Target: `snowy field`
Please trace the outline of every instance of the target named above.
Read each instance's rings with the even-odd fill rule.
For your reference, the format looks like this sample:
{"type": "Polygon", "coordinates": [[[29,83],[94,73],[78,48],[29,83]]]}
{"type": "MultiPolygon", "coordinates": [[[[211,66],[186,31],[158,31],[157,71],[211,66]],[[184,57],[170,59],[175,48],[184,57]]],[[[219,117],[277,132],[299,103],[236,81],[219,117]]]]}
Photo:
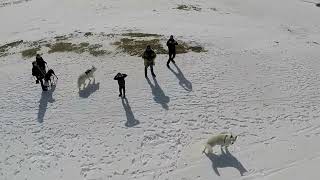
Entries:
{"type": "MultiPolygon", "coordinates": [[[[179,54],[175,58],[177,66],[171,65],[172,71],[166,67],[167,55],[158,55],[155,67],[156,79],[145,79],[143,61],[140,57],[130,56],[124,53],[113,53],[96,57],[89,54],[40,52],[59,78],[56,88],[43,93],[31,75],[31,63],[35,58],[21,58],[21,46],[10,49],[11,54],[0,57],[0,180],[7,180],[112,180],[261,180],[317,180],[320,163],[320,62],[320,8],[311,3],[295,0],[141,0],[0,0],[0,46],[17,40],[30,41],[49,40],[55,37],[76,32],[113,33],[139,32],[160,34],[167,38],[173,33],[176,40],[200,43],[208,52],[179,54]],[[240,136],[228,152],[221,152],[219,147],[214,148],[215,155],[208,157],[201,153],[204,144],[209,137],[222,132],[229,132],[240,136]],[[77,77],[94,64],[98,69],[95,75],[95,82],[82,92],[77,91],[77,77]],[[118,84],[113,79],[117,72],[126,73],[127,99],[118,98],[118,84]],[[186,10],[177,9],[181,4],[194,7],[186,10]]],[[[109,38],[99,38],[75,37],[72,42],[99,41],[108,49],[113,40],[109,38]]]]}

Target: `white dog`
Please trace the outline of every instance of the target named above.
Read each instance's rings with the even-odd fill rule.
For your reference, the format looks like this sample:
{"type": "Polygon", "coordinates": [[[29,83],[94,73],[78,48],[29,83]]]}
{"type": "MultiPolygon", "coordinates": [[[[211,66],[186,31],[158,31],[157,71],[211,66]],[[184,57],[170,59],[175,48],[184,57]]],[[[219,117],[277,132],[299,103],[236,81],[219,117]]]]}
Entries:
{"type": "Polygon", "coordinates": [[[212,149],[214,146],[219,145],[222,147],[224,146],[227,147],[232,144],[236,141],[238,136],[234,136],[231,134],[225,134],[221,133],[221,134],[214,136],[208,139],[207,143],[203,146],[205,146],[203,152],[204,153],[206,153],[206,150],[208,150],[207,153],[212,153],[213,150],[212,149]]]}
{"type": "Polygon", "coordinates": [[[93,65],[92,68],[87,70],[82,74],[79,76],[78,81],[78,87],[80,91],[82,85],[84,85],[85,88],[85,82],[88,78],[91,82],[91,79],[94,79],[94,74],[93,74],[97,69],[97,67],[96,69],[93,65]]]}

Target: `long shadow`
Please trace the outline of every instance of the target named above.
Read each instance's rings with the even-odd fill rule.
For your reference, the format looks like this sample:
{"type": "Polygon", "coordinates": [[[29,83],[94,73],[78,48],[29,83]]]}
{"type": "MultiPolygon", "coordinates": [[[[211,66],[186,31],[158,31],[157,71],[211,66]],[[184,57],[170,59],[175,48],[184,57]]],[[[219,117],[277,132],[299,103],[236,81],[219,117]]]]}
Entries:
{"type": "Polygon", "coordinates": [[[152,84],[149,78],[146,78],[148,83],[150,86],[152,90],[152,93],[154,97],[155,102],[159,104],[161,104],[162,107],[167,110],[169,109],[168,103],[170,102],[170,98],[164,94],[163,90],[162,90],[157,81],[156,78],[153,78],[154,84],[152,84]]]}
{"type": "Polygon", "coordinates": [[[56,100],[54,99],[53,99],[52,95],[55,90],[56,86],[54,85],[47,91],[42,91],[41,98],[39,102],[38,118],[38,122],[41,123],[43,123],[43,121],[47,108],[48,102],[52,103],[56,100]]]}
{"type": "Polygon", "coordinates": [[[83,88],[84,89],[79,90],[79,96],[83,98],[87,98],[93,93],[98,90],[99,90],[100,86],[100,83],[95,83],[95,78],[91,84],[91,80],[90,80],[88,85],[83,88]]]}
{"type": "Polygon", "coordinates": [[[127,121],[125,124],[126,127],[132,127],[139,124],[140,122],[136,119],[135,119],[134,115],[130,106],[127,98],[125,97],[123,98],[122,99],[122,104],[124,109],[126,113],[127,121]]]}
{"type": "Polygon", "coordinates": [[[174,63],[175,66],[178,72],[176,72],[170,67],[169,66],[169,70],[176,76],[179,81],[179,85],[185,89],[185,90],[189,92],[192,91],[192,83],[188,80],[187,80],[182,72],[178,66],[174,63]]]}
{"type": "Polygon", "coordinates": [[[208,158],[212,161],[212,167],[215,172],[219,177],[220,175],[218,168],[232,167],[237,169],[242,177],[246,171],[247,173],[247,171],[240,161],[239,161],[231,154],[227,148],[226,149],[224,152],[222,148],[221,149],[222,154],[218,155],[217,155],[213,153],[205,153],[208,158]]]}

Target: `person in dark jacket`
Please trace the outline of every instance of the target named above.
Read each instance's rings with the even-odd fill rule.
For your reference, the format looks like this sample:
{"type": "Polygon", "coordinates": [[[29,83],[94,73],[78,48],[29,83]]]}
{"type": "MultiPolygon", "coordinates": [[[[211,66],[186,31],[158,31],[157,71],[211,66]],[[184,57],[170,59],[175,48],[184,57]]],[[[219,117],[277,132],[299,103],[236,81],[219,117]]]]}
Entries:
{"type": "Polygon", "coordinates": [[[169,40],[167,42],[169,57],[168,62],[167,60],[167,65],[169,68],[169,63],[171,62],[175,63],[174,59],[176,55],[176,45],[178,45],[178,43],[173,39],[173,35],[171,35],[169,40]]]}
{"type": "Polygon", "coordinates": [[[118,81],[119,89],[119,97],[121,97],[123,93],[123,97],[125,98],[125,79],[127,76],[127,74],[118,73],[114,78],[114,80],[117,80],[118,81]]]}
{"type": "Polygon", "coordinates": [[[45,75],[39,67],[36,62],[37,61],[32,62],[32,75],[36,77],[36,83],[38,84],[39,82],[39,80],[43,91],[46,91],[47,89],[48,88],[44,85],[43,80],[43,79],[45,75]]]}
{"type": "Polygon", "coordinates": [[[46,72],[46,66],[44,66],[48,63],[44,61],[42,57],[38,54],[36,56],[36,60],[37,64],[41,71],[43,71],[44,75],[46,72]]]}
{"type": "Polygon", "coordinates": [[[145,77],[147,77],[147,68],[150,66],[151,73],[153,77],[156,77],[155,73],[154,75],[153,67],[155,64],[154,59],[155,61],[156,55],[156,53],[152,50],[150,45],[149,44],[143,54],[142,58],[144,59],[145,71],[145,77]]]}

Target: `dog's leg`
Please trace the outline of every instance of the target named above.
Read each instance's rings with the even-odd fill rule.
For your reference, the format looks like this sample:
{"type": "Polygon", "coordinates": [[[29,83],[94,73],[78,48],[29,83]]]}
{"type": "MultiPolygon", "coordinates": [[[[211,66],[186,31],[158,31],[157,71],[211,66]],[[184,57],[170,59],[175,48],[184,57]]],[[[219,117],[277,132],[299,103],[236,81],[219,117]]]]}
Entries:
{"type": "Polygon", "coordinates": [[[223,145],[221,145],[220,149],[222,154],[225,154],[225,151],[222,149],[227,146],[223,145]]]}
{"type": "Polygon", "coordinates": [[[208,154],[213,153],[213,147],[211,145],[207,144],[205,144],[205,149],[204,147],[203,153],[208,154]],[[207,149],[207,153],[206,151],[207,149]]]}
{"type": "Polygon", "coordinates": [[[202,155],[203,153],[206,154],[206,151],[204,151],[208,148],[206,147],[208,146],[204,145],[204,150],[203,148],[202,155]]]}

